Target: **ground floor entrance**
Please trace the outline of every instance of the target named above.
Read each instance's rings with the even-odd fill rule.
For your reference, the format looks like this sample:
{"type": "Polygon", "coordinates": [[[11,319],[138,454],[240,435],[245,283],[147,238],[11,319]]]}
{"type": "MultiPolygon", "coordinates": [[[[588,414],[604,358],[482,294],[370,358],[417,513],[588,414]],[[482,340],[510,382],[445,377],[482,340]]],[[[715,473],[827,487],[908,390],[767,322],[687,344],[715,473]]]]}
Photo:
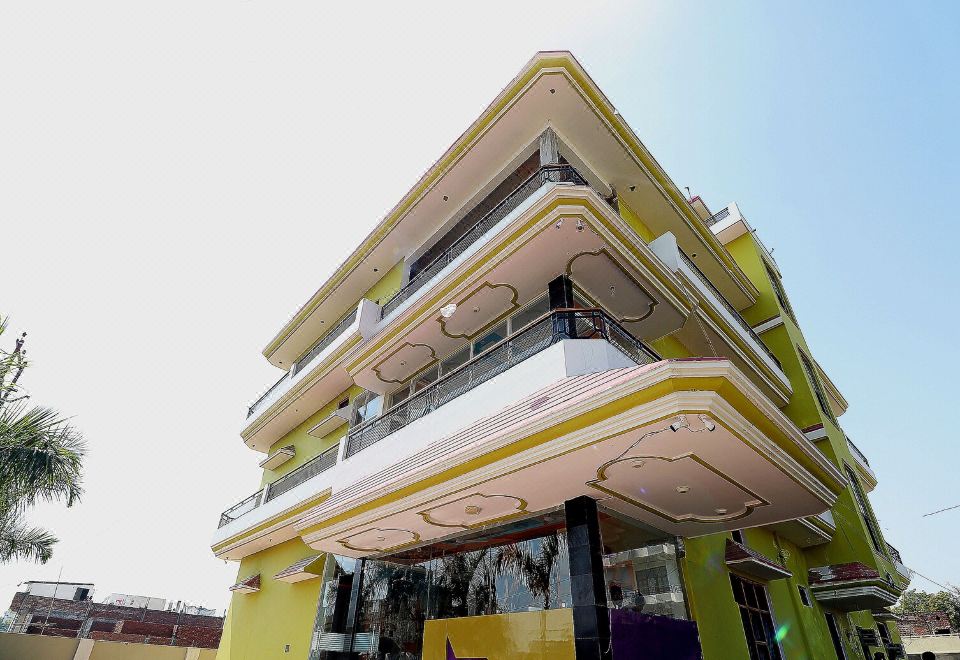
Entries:
{"type": "Polygon", "coordinates": [[[540,659],[692,660],[701,657],[696,624],[690,620],[679,559],[683,551],[682,541],[605,509],[590,497],[579,497],[550,512],[475,529],[451,529],[452,535],[430,545],[358,560],[331,555],[327,562],[311,646],[311,660],[456,660],[508,657],[515,660],[540,659]]]}

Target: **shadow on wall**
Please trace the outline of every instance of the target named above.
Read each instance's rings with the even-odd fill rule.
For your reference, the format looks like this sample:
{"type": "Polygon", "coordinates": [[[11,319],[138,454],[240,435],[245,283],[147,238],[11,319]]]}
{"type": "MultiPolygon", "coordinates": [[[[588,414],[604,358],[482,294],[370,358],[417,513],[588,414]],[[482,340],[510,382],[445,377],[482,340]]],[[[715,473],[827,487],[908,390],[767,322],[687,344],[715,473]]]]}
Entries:
{"type": "Polygon", "coordinates": [[[217,650],[188,647],[161,646],[86,639],[64,638],[26,634],[0,633],[0,659],[7,660],[21,659],[40,660],[215,660],[217,650]]]}

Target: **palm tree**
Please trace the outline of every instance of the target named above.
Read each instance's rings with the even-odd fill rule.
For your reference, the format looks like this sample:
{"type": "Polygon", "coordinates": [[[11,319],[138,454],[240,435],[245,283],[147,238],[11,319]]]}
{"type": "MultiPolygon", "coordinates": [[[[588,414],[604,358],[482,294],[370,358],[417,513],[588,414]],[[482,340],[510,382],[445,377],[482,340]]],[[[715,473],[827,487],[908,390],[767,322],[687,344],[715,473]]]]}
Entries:
{"type": "MultiPolygon", "coordinates": [[[[29,526],[22,520],[26,509],[41,501],[65,500],[68,507],[79,500],[82,493],[81,483],[82,461],[85,449],[82,437],[57,412],[47,408],[27,405],[28,395],[23,392],[18,380],[27,366],[24,344],[26,332],[16,339],[14,350],[10,352],[0,351],[0,564],[16,559],[46,562],[52,555],[52,547],[58,540],[47,530],[29,526]]],[[[0,319],[0,336],[7,327],[6,319],[0,319]]]]}

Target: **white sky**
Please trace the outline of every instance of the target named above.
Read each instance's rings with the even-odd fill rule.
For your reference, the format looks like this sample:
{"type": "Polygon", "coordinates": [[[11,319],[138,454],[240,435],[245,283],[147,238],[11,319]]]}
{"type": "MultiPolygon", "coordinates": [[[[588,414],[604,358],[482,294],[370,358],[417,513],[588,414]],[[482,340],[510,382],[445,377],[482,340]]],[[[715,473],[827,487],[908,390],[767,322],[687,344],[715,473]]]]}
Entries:
{"type": "Polygon", "coordinates": [[[410,4],[218,2],[8,3],[0,9],[0,242],[3,246],[0,312],[13,318],[7,338],[25,328],[33,361],[26,381],[36,401],[70,414],[89,442],[84,502],[69,510],[60,505],[39,507],[28,518],[53,530],[61,540],[50,563],[0,565],[0,612],[22,580],[57,579],[95,582],[99,598],[113,591],[161,596],[225,608],[237,567],[214,559],[208,545],[221,511],[256,488],[260,455],[247,450],[238,436],[246,405],[280,374],[263,360],[259,350],[380,218],[540,48],[584,49],[608,25],[603,7],[592,3],[589,29],[576,19],[584,3],[551,3],[553,19],[544,16],[542,3],[484,3],[482,11],[445,2],[418,11],[410,4]]]}

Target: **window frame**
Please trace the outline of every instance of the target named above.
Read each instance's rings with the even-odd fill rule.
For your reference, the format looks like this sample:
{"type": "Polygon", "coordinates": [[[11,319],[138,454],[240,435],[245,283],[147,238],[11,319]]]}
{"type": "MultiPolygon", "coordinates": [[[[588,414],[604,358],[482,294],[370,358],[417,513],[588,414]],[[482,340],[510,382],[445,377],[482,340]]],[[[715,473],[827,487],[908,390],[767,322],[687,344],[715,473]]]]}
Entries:
{"type": "Polygon", "coordinates": [[[758,653],[761,646],[766,649],[769,660],[783,660],[784,654],[779,642],[776,638],[777,625],[767,587],[762,583],[749,580],[731,571],[730,576],[731,588],[734,601],[739,611],[744,635],[750,660],[759,660],[763,657],[758,653]],[[764,641],[758,640],[753,630],[755,617],[760,618],[760,624],[764,629],[764,641]],[[758,590],[763,596],[763,602],[756,598],[757,605],[751,605],[746,590],[748,585],[753,592],[755,597],[758,590]],[[741,583],[740,587],[744,602],[740,602],[737,598],[737,582],[741,583]],[[767,627],[769,619],[769,633],[767,627]]]}

